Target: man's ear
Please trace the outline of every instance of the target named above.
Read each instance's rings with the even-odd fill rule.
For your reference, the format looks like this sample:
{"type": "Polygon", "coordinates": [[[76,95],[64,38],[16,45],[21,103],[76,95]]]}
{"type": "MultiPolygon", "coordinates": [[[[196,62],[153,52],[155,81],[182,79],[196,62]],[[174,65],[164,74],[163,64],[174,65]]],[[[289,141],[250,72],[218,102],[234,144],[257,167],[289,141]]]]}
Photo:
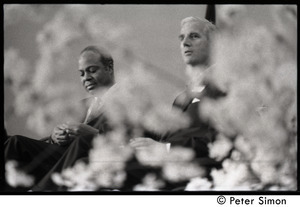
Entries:
{"type": "Polygon", "coordinates": [[[111,73],[113,73],[113,61],[110,61],[107,66],[108,71],[111,73]]]}

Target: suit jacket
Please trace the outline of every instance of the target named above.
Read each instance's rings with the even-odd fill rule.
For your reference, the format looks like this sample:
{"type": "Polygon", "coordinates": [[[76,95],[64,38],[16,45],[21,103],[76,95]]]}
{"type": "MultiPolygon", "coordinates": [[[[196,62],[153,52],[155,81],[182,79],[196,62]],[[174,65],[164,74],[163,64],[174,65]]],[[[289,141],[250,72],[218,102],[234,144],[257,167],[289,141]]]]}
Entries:
{"type": "MultiPolygon", "coordinates": [[[[88,119],[87,120],[86,122],[82,121],[82,123],[84,123],[97,129],[98,129],[100,134],[106,133],[106,132],[111,130],[112,129],[110,125],[108,124],[108,120],[105,115],[104,111],[104,107],[100,107],[100,108],[93,112],[92,113],[92,118],[88,119]]],[[[87,111],[91,104],[91,99],[93,99],[92,97],[90,98],[88,98],[81,101],[84,102],[85,110],[87,111]]]]}
{"type": "Polygon", "coordinates": [[[162,141],[171,143],[171,147],[174,146],[181,146],[191,148],[195,151],[197,158],[208,157],[208,143],[212,141],[215,138],[216,132],[212,126],[206,121],[201,118],[201,115],[199,110],[199,106],[201,102],[199,101],[193,103],[193,100],[196,98],[200,99],[206,92],[205,90],[200,93],[194,93],[186,89],[185,91],[178,95],[173,104],[173,107],[176,107],[180,109],[190,118],[191,122],[188,128],[182,129],[175,132],[171,133],[162,140],[162,141]]]}

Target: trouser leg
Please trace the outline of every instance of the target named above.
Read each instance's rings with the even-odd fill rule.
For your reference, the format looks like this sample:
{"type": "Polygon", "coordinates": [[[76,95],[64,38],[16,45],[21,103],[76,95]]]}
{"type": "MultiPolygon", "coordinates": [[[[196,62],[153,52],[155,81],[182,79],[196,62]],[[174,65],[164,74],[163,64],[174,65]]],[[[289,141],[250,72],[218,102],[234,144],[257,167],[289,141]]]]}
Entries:
{"type": "Polygon", "coordinates": [[[47,143],[37,140],[22,136],[18,135],[10,137],[5,143],[4,157],[6,162],[10,160],[16,160],[18,163],[19,169],[30,175],[34,176],[36,183],[46,174],[62,155],[66,148],[60,146],[47,143]]]}
{"type": "Polygon", "coordinates": [[[60,173],[65,169],[73,166],[77,160],[81,158],[88,157],[89,150],[91,150],[93,137],[84,137],[82,138],[77,138],[73,140],[66,150],[62,156],[58,161],[36,186],[34,186],[33,191],[57,190],[59,190],[58,186],[52,181],[51,176],[54,172],[58,172],[60,173]]]}

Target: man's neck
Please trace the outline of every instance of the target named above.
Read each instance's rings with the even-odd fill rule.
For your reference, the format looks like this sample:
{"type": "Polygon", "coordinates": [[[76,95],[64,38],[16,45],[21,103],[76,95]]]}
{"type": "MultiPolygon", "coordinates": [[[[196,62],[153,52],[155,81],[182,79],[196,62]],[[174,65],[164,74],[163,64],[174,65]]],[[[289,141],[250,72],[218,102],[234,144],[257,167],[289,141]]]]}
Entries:
{"type": "Polygon", "coordinates": [[[91,95],[94,97],[100,98],[104,96],[105,92],[106,94],[107,92],[114,84],[112,84],[105,87],[102,87],[97,90],[93,91],[93,93],[91,95]]]}
{"type": "Polygon", "coordinates": [[[206,71],[206,69],[207,69],[212,65],[207,63],[201,63],[203,64],[191,65],[186,65],[186,69],[188,70],[202,72],[206,71]]]}
{"type": "Polygon", "coordinates": [[[188,79],[188,87],[191,89],[196,88],[200,86],[203,86],[202,80],[203,80],[204,75],[209,68],[211,66],[204,64],[200,65],[195,65],[197,66],[187,65],[186,70],[187,75],[188,79]]]}

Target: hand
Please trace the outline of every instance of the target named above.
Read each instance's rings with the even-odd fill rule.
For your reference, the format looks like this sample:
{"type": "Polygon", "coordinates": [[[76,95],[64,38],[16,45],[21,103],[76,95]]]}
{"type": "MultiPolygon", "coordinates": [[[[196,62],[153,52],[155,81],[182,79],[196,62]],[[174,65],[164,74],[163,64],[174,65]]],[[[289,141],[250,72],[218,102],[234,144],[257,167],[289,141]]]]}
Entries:
{"type": "Polygon", "coordinates": [[[68,135],[68,137],[72,139],[81,137],[92,136],[96,135],[99,131],[96,129],[88,125],[81,123],[67,123],[66,126],[66,132],[68,135]]]}
{"type": "Polygon", "coordinates": [[[59,145],[63,145],[62,146],[67,144],[71,141],[66,131],[67,125],[63,124],[56,126],[53,131],[51,137],[51,138],[53,141],[55,143],[59,145]]]}
{"type": "Polygon", "coordinates": [[[130,141],[129,145],[134,148],[134,149],[139,151],[142,150],[152,150],[154,148],[167,152],[167,148],[166,144],[158,142],[150,138],[142,137],[137,137],[139,138],[134,138],[130,139],[130,141]]]}

